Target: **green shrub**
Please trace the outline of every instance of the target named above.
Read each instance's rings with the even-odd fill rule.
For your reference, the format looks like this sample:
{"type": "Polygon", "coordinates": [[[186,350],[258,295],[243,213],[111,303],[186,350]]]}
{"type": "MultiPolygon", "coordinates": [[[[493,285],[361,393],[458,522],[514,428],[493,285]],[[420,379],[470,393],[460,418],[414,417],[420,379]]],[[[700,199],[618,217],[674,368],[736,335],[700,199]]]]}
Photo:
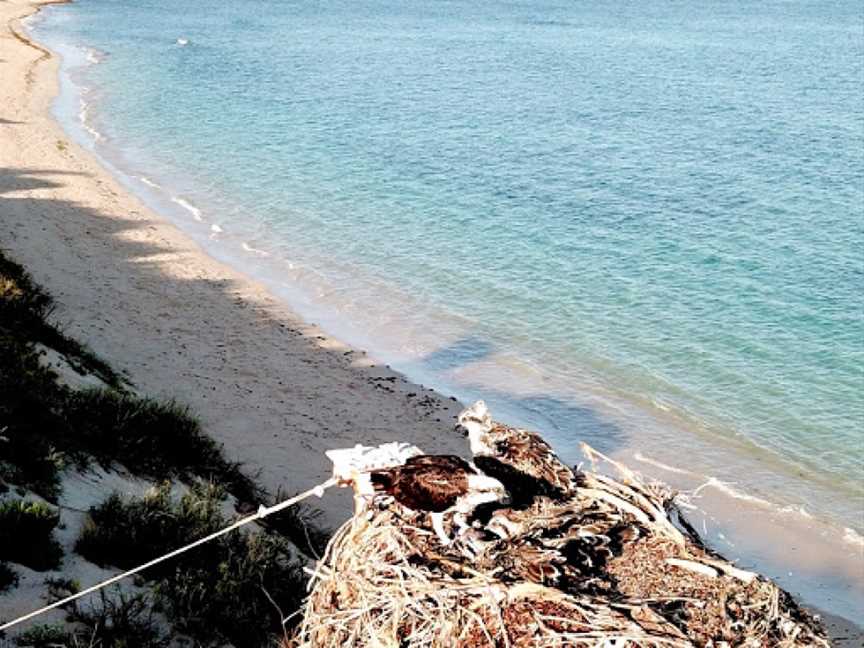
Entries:
{"type": "Polygon", "coordinates": [[[57,568],[61,563],[63,552],[52,532],[59,522],[59,514],[49,506],[41,502],[33,502],[17,499],[0,503],[0,559],[18,563],[39,571],[57,568]]]}
{"type": "Polygon", "coordinates": [[[9,259],[0,250],[0,328],[27,341],[41,343],[63,354],[74,367],[83,373],[91,373],[96,375],[107,384],[116,389],[121,389],[124,385],[123,379],[91,351],[77,341],[67,336],[48,321],[54,309],[53,299],[33,281],[23,267],[9,259]]]}
{"type": "Polygon", "coordinates": [[[62,624],[41,624],[30,628],[16,637],[15,642],[17,646],[31,648],[46,648],[71,647],[75,645],[73,635],[68,632],[62,624]]]}
{"type": "MultiPolygon", "coordinates": [[[[166,482],[140,498],[126,499],[115,492],[100,505],[92,509],[75,547],[75,551],[99,566],[109,565],[124,568],[131,568],[213,532],[226,524],[220,513],[220,507],[225,491],[211,485],[199,484],[177,502],[172,499],[170,483],[166,482]]],[[[174,569],[169,563],[167,567],[156,566],[147,574],[152,577],[162,571],[174,569]]]]}
{"type": "Polygon", "coordinates": [[[5,426],[0,433],[0,481],[25,487],[49,499],[57,498],[60,482],[59,473],[70,463],[82,470],[94,460],[106,467],[118,462],[136,474],[157,479],[179,479],[190,481],[195,478],[219,481],[241,500],[258,502],[262,492],[241,469],[240,464],[226,459],[222,448],[203,432],[198,421],[183,407],[173,402],[163,403],[106,389],[71,390],[57,384],[52,373],[42,367],[32,349],[0,335],[0,418],[5,426]]]}
{"type": "Polygon", "coordinates": [[[50,316],[53,306],[51,297],[32,281],[28,273],[19,265],[10,260],[0,250],[0,321],[4,321],[10,326],[20,325],[34,320],[43,321],[50,316]]]}
{"type": "Polygon", "coordinates": [[[145,593],[128,594],[118,587],[110,598],[104,591],[100,591],[100,603],[86,607],[70,605],[67,609],[69,620],[83,626],[82,630],[77,631],[75,638],[80,646],[97,646],[101,648],[163,648],[170,644],[170,640],[160,628],[160,625],[154,617],[152,597],[145,593]]]}
{"type": "MultiPolygon", "coordinates": [[[[301,551],[310,558],[317,559],[322,557],[333,532],[321,526],[320,520],[322,512],[303,503],[300,503],[264,518],[261,522],[265,527],[287,538],[301,551]]],[[[280,489],[270,503],[275,504],[283,501],[291,496],[280,489]]]]}
{"type": "MultiPolygon", "coordinates": [[[[202,545],[172,561],[164,563],[142,573],[144,578],[154,581],[157,608],[165,613],[176,629],[187,634],[202,646],[221,646],[227,642],[240,648],[264,646],[275,635],[282,636],[282,618],[267,594],[287,613],[293,612],[302,602],[305,580],[301,566],[293,557],[291,543],[276,534],[235,532],[202,545]]],[[[229,522],[220,513],[224,490],[210,485],[199,485],[178,500],[172,498],[168,485],[164,485],[141,499],[127,500],[115,495],[93,510],[75,549],[90,561],[126,568],[139,564],[227,526],[229,522]]]]}
{"type": "Polygon", "coordinates": [[[105,466],[117,461],[136,474],[159,479],[206,479],[220,482],[242,501],[258,502],[263,495],[251,478],[243,474],[238,464],[227,460],[221,447],[203,433],[199,424],[185,408],[173,402],[163,403],[125,393],[123,380],[103,362],[82,346],[64,335],[47,321],[52,311],[52,300],[19,265],[11,261],[0,252],[0,423],[0,491],[5,490],[4,484],[16,484],[54,501],[59,493],[60,473],[69,463],[83,469],[94,459],[105,466]],[[83,371],[94,373],[112,388],[75,391],[59,384],[55,373],[42,365],[35,346],[37,342],[63,353],[69,361],[83,371]]]}
{"type": "Polygon", "coordinates": [[[260,533],[247,534],[237,533],[226,537],[208,550],[184,560],[170,576],[158,582],[155,589],[159,607],[172,619],[176,628],[206,645],[221,646],[228,643],[239,648],[257,648],[270,644],[273,639],[292,629],[291,625],[283,626],[282,614],[289,616],[301,606],[305,591],[305,580],[301,566],[292,556],[292,545],[282,537],[260,533]]]}
{"type": "Polygon", "coordinates": [[[13,483],[53,500],[59,493],[59,472],[65,465],[67,447],[74,434],[65,421],[63,410],[70,390],[58,383],[56,374],[42,365],[35,345],[39,342],[64,354],[71,363],[86,372],[95,373],[107,383],[120,388],[122,381],[108,366],[77,342],[67,337],[48,321],[53,305],[50,296],[34,283],[21,266],[11,261],[0,250],[0,422],[0,491],[3,484],[13,483]]]}
{"type": "Polygon", "coordinates": [[[115,594],[109,597],[104,591],[100,591],[100,603],[80,608],[75,602],[64,607],[67,613],[67,621],[76,625],[67,627],[60,624],[35,626],[16,637],[15,642],[19,647],[38,648],[82,648],[87,647],[110,648],[165,648],[171,642],[164,634],[154,618],[152,599],[148,594],[127,594],[117,587],[115,594]]]}
{"type": "Polygon", "coordinates": [[[253,481],[242,473],[238,464],[226,460],[221,446],[203,433],[198,421],[190,415],[188,409],[172,401],[165,403],[102,389],[87,389],[71,394],[64,410],[66,421],[74,428],[77,442],[83,450],[105,465],[117,461],[138,474],[159,479],[177,478],[189,481],[196,477],[221,483],[240,498],[257,501],[259,492],[253,481]]]}
{"type": "Polygon", "coordinates": [[[47,498],[55,498],[59,490],[58,456],[55,450],[57,437],[69,436],[61,413],[66,391],[56,383],[54,374],[40,365],[33,347],[4,332],[0,325],[0,420],[3,426],[0,431],[0,482],[12,483],[32,490],[47,498]]]}
{"type": "Polygon", "coordinates": [[[76,580],[60,577],[49,577],[43,581],[48,589],[48,597],[51,602],[65,598],[80,591],[80,583],[76,580]]]}
{"type": "Polygon", "coordinates": [[[4,592],[17,586],[19,581],[18,575],[9,565],[4,562],[0,562],[0,594],[4,593],[4,592]]]}

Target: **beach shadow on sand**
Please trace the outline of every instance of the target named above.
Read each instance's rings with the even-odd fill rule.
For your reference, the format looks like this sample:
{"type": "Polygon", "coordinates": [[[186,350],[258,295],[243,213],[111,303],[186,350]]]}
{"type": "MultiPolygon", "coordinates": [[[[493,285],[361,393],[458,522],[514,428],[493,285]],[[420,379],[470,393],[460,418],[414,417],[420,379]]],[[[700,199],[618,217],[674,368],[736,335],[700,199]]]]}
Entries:
{"type": "Polygon", "coordinates": [[[187,238],[179,239],[171,225],[129,202],[111,203],[114,192],[81,174],[60,169],[0,167],[0,247],[56,299],[55,319],[66,333],[89,347],[147,395],[188,405],[214,439],[224,445],[228,456],[243,463],[272,492],[302,490],[330,475],[331,465],[323,454],[326,449],[400,441],[414,442],[432,452],[465,453],[468,444],[452,429],[459,404],[421,389],[355,350],[329,344],[316,326],[293,317],[288,308],[232,270],[212,261],[187,238]],[[105,197],[105,209],[90,207],[105,197]]]}
{"type": "MultiPolygon", "coordinates": [[[[59,176],[84,175],[77,173],[56,171],[40,169],[13,169],[5,168],[0,170],[0,196],[13,192],[55,188],[62,186],[61,182],[50,180],[45,176],[59,176]]],[[[0,119],[0,124],[15,124],[20,122],[10,122],[6,120],[0,119]]]]}
{"type": "MultiPolygon", "coordinates": [[[[324,348],[319,329],[283,315],[285,311],[249,295],[248,284],[230,272],[187,271],[185,259],[194,264],[198,254],[188,247],[179,250],[146,231],[164,228],[165,222],[146,213],[106,213],[77,202],[24,193],[41,189],[60,189],[63,195],[75,195],[76,188],[63,189],[81,174],[49,169],[0,168],[0,244],[58,299],[58,318],[69,323],[69,333],[129,374],[146,392],[187,402],[232,455],[260,471],[268,486],[305,487],[311,473],[329,471],[324,449],[397,440],[416,442],[430,452],[467,452],[467,443],[453,429],[461,405],[448,397],[432,398],[437,404],[423,408],[408,393],[424,391],[400,377],[382,382],[385,367],[356,363],[358,353],[346,354],[345,348],[324,348]],[[296,445],[306,448],[299,460],[296,445]],[[279,448],[279,438],[293,438],[279,448]]],[[[575,448],[581,439],[607,452],[625,443],[625,432],[587,408],[553,393],[518,394],[471,384],[456,394],[465,400],[486,399],[496,418],[542,431],[558,449],[575,448]]],[[[439,349],[418,361],[416,375],[441,375],[490,358],[497,350],[481,337],[467,337],[439,349]]],[[[564,451],[565,461],[580,460],[574,453],[564,451]]]]}

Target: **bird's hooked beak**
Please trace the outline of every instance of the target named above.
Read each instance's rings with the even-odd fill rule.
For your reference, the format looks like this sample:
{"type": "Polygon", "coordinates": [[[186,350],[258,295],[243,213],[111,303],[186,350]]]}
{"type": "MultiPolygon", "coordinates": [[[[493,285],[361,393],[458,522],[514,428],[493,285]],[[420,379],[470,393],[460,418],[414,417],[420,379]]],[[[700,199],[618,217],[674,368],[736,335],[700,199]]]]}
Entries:
{"type": "Polygon", "coordinates": [[[457,423],[454,427],[454,431],[463,436],[468,438],[469,434],[468,428],[460,423],[457,423]]]}

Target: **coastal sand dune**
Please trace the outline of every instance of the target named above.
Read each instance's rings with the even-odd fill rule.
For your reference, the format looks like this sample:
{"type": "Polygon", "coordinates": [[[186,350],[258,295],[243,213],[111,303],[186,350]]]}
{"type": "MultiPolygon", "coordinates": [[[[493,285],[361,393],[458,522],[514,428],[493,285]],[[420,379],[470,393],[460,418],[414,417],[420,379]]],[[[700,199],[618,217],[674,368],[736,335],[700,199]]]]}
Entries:
{"type": "MultiPolygon", "coordinates": [[[[229,457],[242,461],[272,491],[305,489],[329,475],[330,467],[322,452],[329,448],[398,440],[414,443],[428,452],[467,453],[466,441],[451,430],[459,404],[411,382],[385,367],[376,366],[359,350],[350,349],[294,315],[261,286],[205,254],[194,242],[129,194],[92,156],[72,142],[50,115],[50,105],[58,90],[58,60],[28,37],[18,21],[44,3],[33,0],[0,1],[0,243],[57,299],[57,318],[72,336],[86,343],[148,395],[175,399],[192,407],[210,435],[224,444],[229,457]]],[[[325,512],[325,521],[335,527],[351,513],[348,494],[331,491],[317,505],[325,512]]],[[[861,645],[860,633],[842,620],[828,619],[833,635],[849,639],[836,645],[861,645]]]]}

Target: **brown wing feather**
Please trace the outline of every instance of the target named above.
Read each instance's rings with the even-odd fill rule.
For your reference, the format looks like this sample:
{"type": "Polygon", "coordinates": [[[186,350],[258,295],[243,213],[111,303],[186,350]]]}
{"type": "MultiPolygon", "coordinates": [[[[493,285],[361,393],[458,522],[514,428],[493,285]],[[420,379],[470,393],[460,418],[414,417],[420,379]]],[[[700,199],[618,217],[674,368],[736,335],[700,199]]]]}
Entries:
{"type": "Polygon", "coordinates": [[[572,470],[560,461],[548,443],[539,435],[533,432],[501,425],[496,425],[489,434],[496,440],[497,457],[502,461],[510,464],[522,472],[543,480],[564,494],[570,494],[575,487],[575,476],[572,470]]]}
{"type": "Polygon", "coordinates": [[[417,455],[407,459],[406,465],[416,466],[423,465],[434,465],[446,469],[450,469],[455,471],[474,472],[471,468],[470,464],[462,458],[455,455],[417,455]]]}
{"type": "Polygon", "coordinates": [[[402,505],[413,510],[423,511],[440,512],[452,507],[458,498],[468,492],[467,472],[455,469],[452,463],[444,461],[440,465],[428,460],[424,460],[371,474],[373,485],[391,495],[402,505]]]}

